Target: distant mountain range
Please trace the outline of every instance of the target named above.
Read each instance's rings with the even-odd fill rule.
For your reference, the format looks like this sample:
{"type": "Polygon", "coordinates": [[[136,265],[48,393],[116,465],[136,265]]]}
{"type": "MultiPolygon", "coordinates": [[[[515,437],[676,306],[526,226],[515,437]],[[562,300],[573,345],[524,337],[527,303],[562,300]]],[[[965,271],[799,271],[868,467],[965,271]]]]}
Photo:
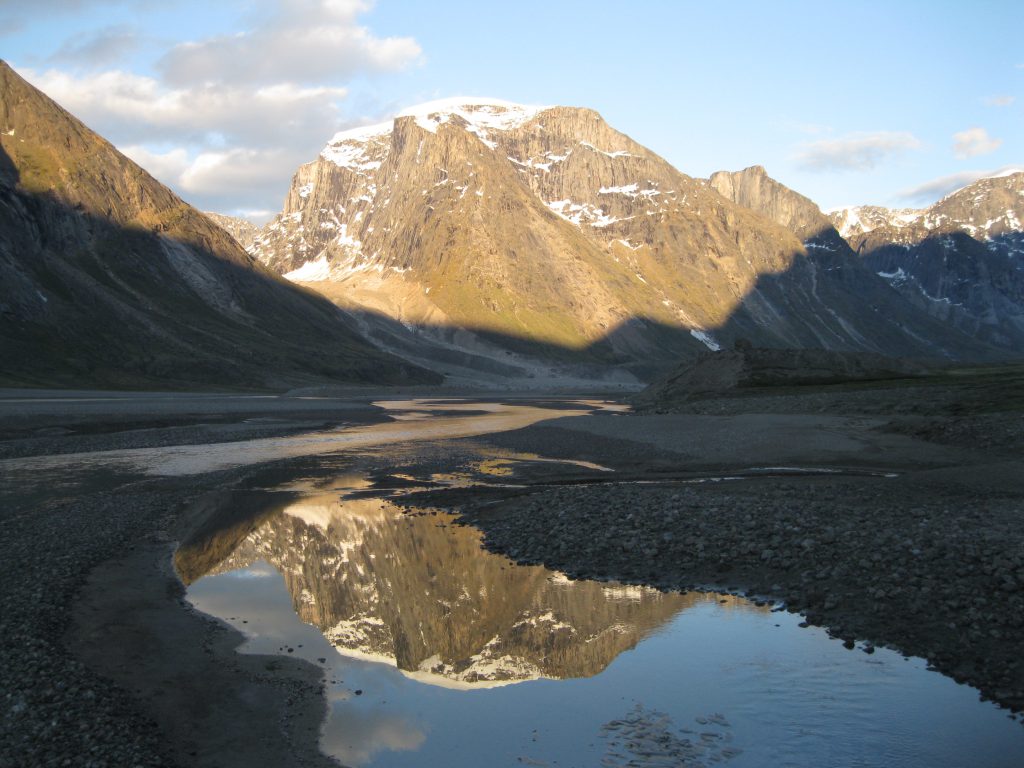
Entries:
{"type": "Polygon", "coordinates": [[[773,180],[759,166],[702,180],[685,175],[584,108],[525,106],[491,100],[453,99],[407,110],[392,121],[335,135],[316,159],[298,169],[281,213],[265,227],[196,211],[0,62],[0,383],[45,386],[225,386],[271,388],[329,381],[380,383],[449,381],[500,386],[582,386],[599,381],[632,385],[655,377],[702,350],[728,347],[742,337],[761,347],[821,348],[955,361],[1020,357],[1024,348],[1023,173],[977,182],[922,212],[863,208],[823,214],[813,202],[773,180]]]}
{"type": "Polygon", "coordinates": [[[253,259],[227,234],[0,62],[0,385],[87,387],[176,387],[214,386],[252,389],[334,381],[386,383],[438,381],[438,376],[378,350],[358,333],[350,319],[322,297],[283,280],[253,259]]]}
{"type": "Polygon", "coordinates": [[[831,220],[867,265],[903,294],[907,300],[935,317],[987,343],[1022,354],[1024,346],[1024,172],[1016,171],[977,181],[949,195],[925,210],[866,207],[841,209],[830,213],[831,220]]]}

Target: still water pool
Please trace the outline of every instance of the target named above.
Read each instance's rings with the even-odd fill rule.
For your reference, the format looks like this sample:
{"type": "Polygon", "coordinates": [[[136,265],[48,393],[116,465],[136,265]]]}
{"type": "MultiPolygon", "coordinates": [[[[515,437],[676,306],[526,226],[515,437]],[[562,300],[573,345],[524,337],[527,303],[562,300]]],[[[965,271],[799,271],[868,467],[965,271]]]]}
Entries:
{"type": "Polygon", "coordinates": [[[664,593],[648,588],[570,579],[538,566],[521,567],[482,549],[476,529],[455,526],[446,514],[406,515],[389,500],[364,495],[365,478],[354,474],[303,492],[266,490],[235,500],[250,509],[179,549],[175,561],[194,606],[233,625],[247,636],[242,653],[299,656],[324,668],[328,708],[321,749],[350,766],[712,766],[985,766],[1015,768],[1024,764],[1024,728],[973,691],[891,651],[850,651],[818,629],[798,627],[799,617],[729,595],[664,593]]]}

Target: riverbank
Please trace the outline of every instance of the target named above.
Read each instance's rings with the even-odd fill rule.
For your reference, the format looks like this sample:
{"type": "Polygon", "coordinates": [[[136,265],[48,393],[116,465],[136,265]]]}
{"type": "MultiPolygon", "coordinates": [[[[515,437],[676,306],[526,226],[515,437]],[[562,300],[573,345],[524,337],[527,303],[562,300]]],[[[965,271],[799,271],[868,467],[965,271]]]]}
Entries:
{"type": "Polygon", "coordinates": [[[613,579],[668,589],[723,588],[774,601],[805,614],[809,623],[825,627],[850,648],[884,645],[927,659],[935,669],[980,689],[983,695],[1016,712],[1024,706],[1024,507],[1024,420],[1015,383],[1002,392],[996,380],[982,386],[890,386],[801,390],[695,403],[677,413],[561,420],[489,438],[496,445],[519,448],[542,443],[551,456],[569,455],[614,467],[623,483],[595,477],[591,482],[538,488],[506,498],[458,499],[464,522],[484,530],[487,547],[524,563],[541,563],[577,578],[613,579]]]}
{"type": "MultiPolygon", "coordinates": [[[[865,650],[883,643],[929,659],[934,666],[1018,711],[1024,704],[1024,670],[1017,661],[1024,649],[1024,514],[1024,419],[1018,409],[963,411],[954,391],[939,409],[909,389],[844,392],[819,390],[704,403],[690,413],[592,416],[552,419],[523,429],[433,442],[433,449],[403,454],[390,445],[370,450],[381,467],[371,492],[390,493],[408,478],[453,471],[460,444],[488,445],[499,451],[584,461],[614,470],[510,460],[492,488],[440,490],[405,499],[409,504],[452,506],[487,534],[488,546],[523,562],[541,562],[576,576],[680,588],[717,585],[779,601],[865,650]]],[[[0,575],[5,585],[0,606],[0,690],[5,706],[0,734],[0,766],[55,765],[328,765],[316,746],[324,704],[318,667],[286,657],[237,655],[241,634],[190,609],[170,564],[173,549],[216,505],[217,493],[307,472],[337,471],[345,461],[306,457],[182,477],[152,477],[126,466],[77,465],[6,474],[0,480],[0,575]]],[[[117,423],[91,416],[92,429],[54,417],[23,420],[0,446],[11,456],[78,453],[87,438],[96,450],[165,445],[202,424],[203,433],[234,441],[248,418],[279,418],[290,432],[294,414],[227,412],[214,405],[181,416],[157,411],[164,424],[117,423]]],[[[386,420],[366,400],[316,404],[316,429],[386,420]]],[[[990,403],[1014,402],[995,391],[990,403]]]]}
{"type": "MultiPolygon", "coordinates": [[[[216,508],[219,495],[275,475],[317,470],[323,459],[305,454],[311,441],[299,439],[298,457],[273,461],[245,456],[219,472],[202,471],[200,461],[161,477],[161,458],[208,452],[221,460],[241,446],[282,437],[265,448],[268,455],[289,456],[290,436],[300,433],[338,453],[347,450],[338,434],[382,425],[383,437],[415,431],[371,404],[379,397],[409,397],[407,392],[362,393],[358,398],[191,395],[142,393],[9,393],[0,402],[0,465],[0,580],[0,699],[4,704],[0,730],[0,765],[170,766],[332,765],[318,750],[319,730],[325,711],[321,668],[293,658],[235,653],[244,635],[192,609],[171,564],[174,548],[216,508]]],[[[440,407],[449,425],[457,430],[460,416],[488,418],[474,410],[451,413],[440,407]]],[[[544,417],[539,410],[526,408],[527,420],[544,417]]]]}

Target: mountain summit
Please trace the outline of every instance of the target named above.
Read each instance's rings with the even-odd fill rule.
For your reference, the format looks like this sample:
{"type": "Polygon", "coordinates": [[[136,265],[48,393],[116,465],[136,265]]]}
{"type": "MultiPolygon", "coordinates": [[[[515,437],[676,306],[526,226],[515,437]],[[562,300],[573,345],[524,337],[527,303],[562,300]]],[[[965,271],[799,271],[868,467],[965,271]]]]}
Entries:
{"type": "Polygon", "coordinates": [[[925,210],[889,209],[874,206],[840,209],[829,214],[866,265],[890,283],[908,301],[929,314],[985,342],[1020,353],[1024,346],[1024,201],[1024,171],[1011,171],[979,180],[953,192],[925,210]]]}
{"type": "MultiPolygon", "coordinates": [[[[965,355],[971,347],[965,338],[946,339],[938,323],[923,337],[913,328],[918,311],[907,307],[876,275],[863,271],[874,287],[869,305],[845,288],[853,262],[821,268],[813,247],[777,221],[720,194],[706,182],[686,176],[654,153],[607,125],[598,113],[584,108],[523,106],[495,100],[459,98],[405,110],[392,121],[336,134],[316,159],[297,170],[282,213],[264,229],[250,250],[262,263],[368,317],[366,331],[425,365],[435,353],[444,352],[444,366],[499,366],[503,375],[523,375],[525,356],[561,363],[599,363],[646,378],[705,348],[715,349],[743,336],[762,346],[835,348],[932,357],[965,355]]],[[[818,211],[820,226],[833,229],[818,211]]]]}
{"type": "Polygon", "coordinates": [[[245,388],[275,387],[328,380],[382,382],[437,380],[437,376],[382,353],[363,340],[337,308],[316,295],[287,283],[260,265],[217,225],[181,200],[0,61],[0,361],[0,381],[7,385],[135,387],[227,386],[245,388]]]}

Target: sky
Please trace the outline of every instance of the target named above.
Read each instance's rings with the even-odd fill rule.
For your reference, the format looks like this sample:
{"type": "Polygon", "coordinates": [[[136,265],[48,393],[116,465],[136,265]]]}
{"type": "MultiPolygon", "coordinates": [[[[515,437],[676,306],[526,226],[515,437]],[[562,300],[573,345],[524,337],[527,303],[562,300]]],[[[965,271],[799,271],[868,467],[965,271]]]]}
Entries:
{"type": "Polygon", "coordinates": [[[770,175],[828,209],[857,203],[920,208],[977,178],[1024,165],[1024,3],[1019,0],[902,1],[846,3],[748,0],[714,3],[679,0],[518,0],[509,4],[460,0],[0,0],[0,58],[200,209],[265,220],[280,210],[295,169],[312,160],[337,130],[387,119],[408,106],[448,96],[493,97],[526,104],[585,106],[692,177],[763,164],[770,175]]]}

